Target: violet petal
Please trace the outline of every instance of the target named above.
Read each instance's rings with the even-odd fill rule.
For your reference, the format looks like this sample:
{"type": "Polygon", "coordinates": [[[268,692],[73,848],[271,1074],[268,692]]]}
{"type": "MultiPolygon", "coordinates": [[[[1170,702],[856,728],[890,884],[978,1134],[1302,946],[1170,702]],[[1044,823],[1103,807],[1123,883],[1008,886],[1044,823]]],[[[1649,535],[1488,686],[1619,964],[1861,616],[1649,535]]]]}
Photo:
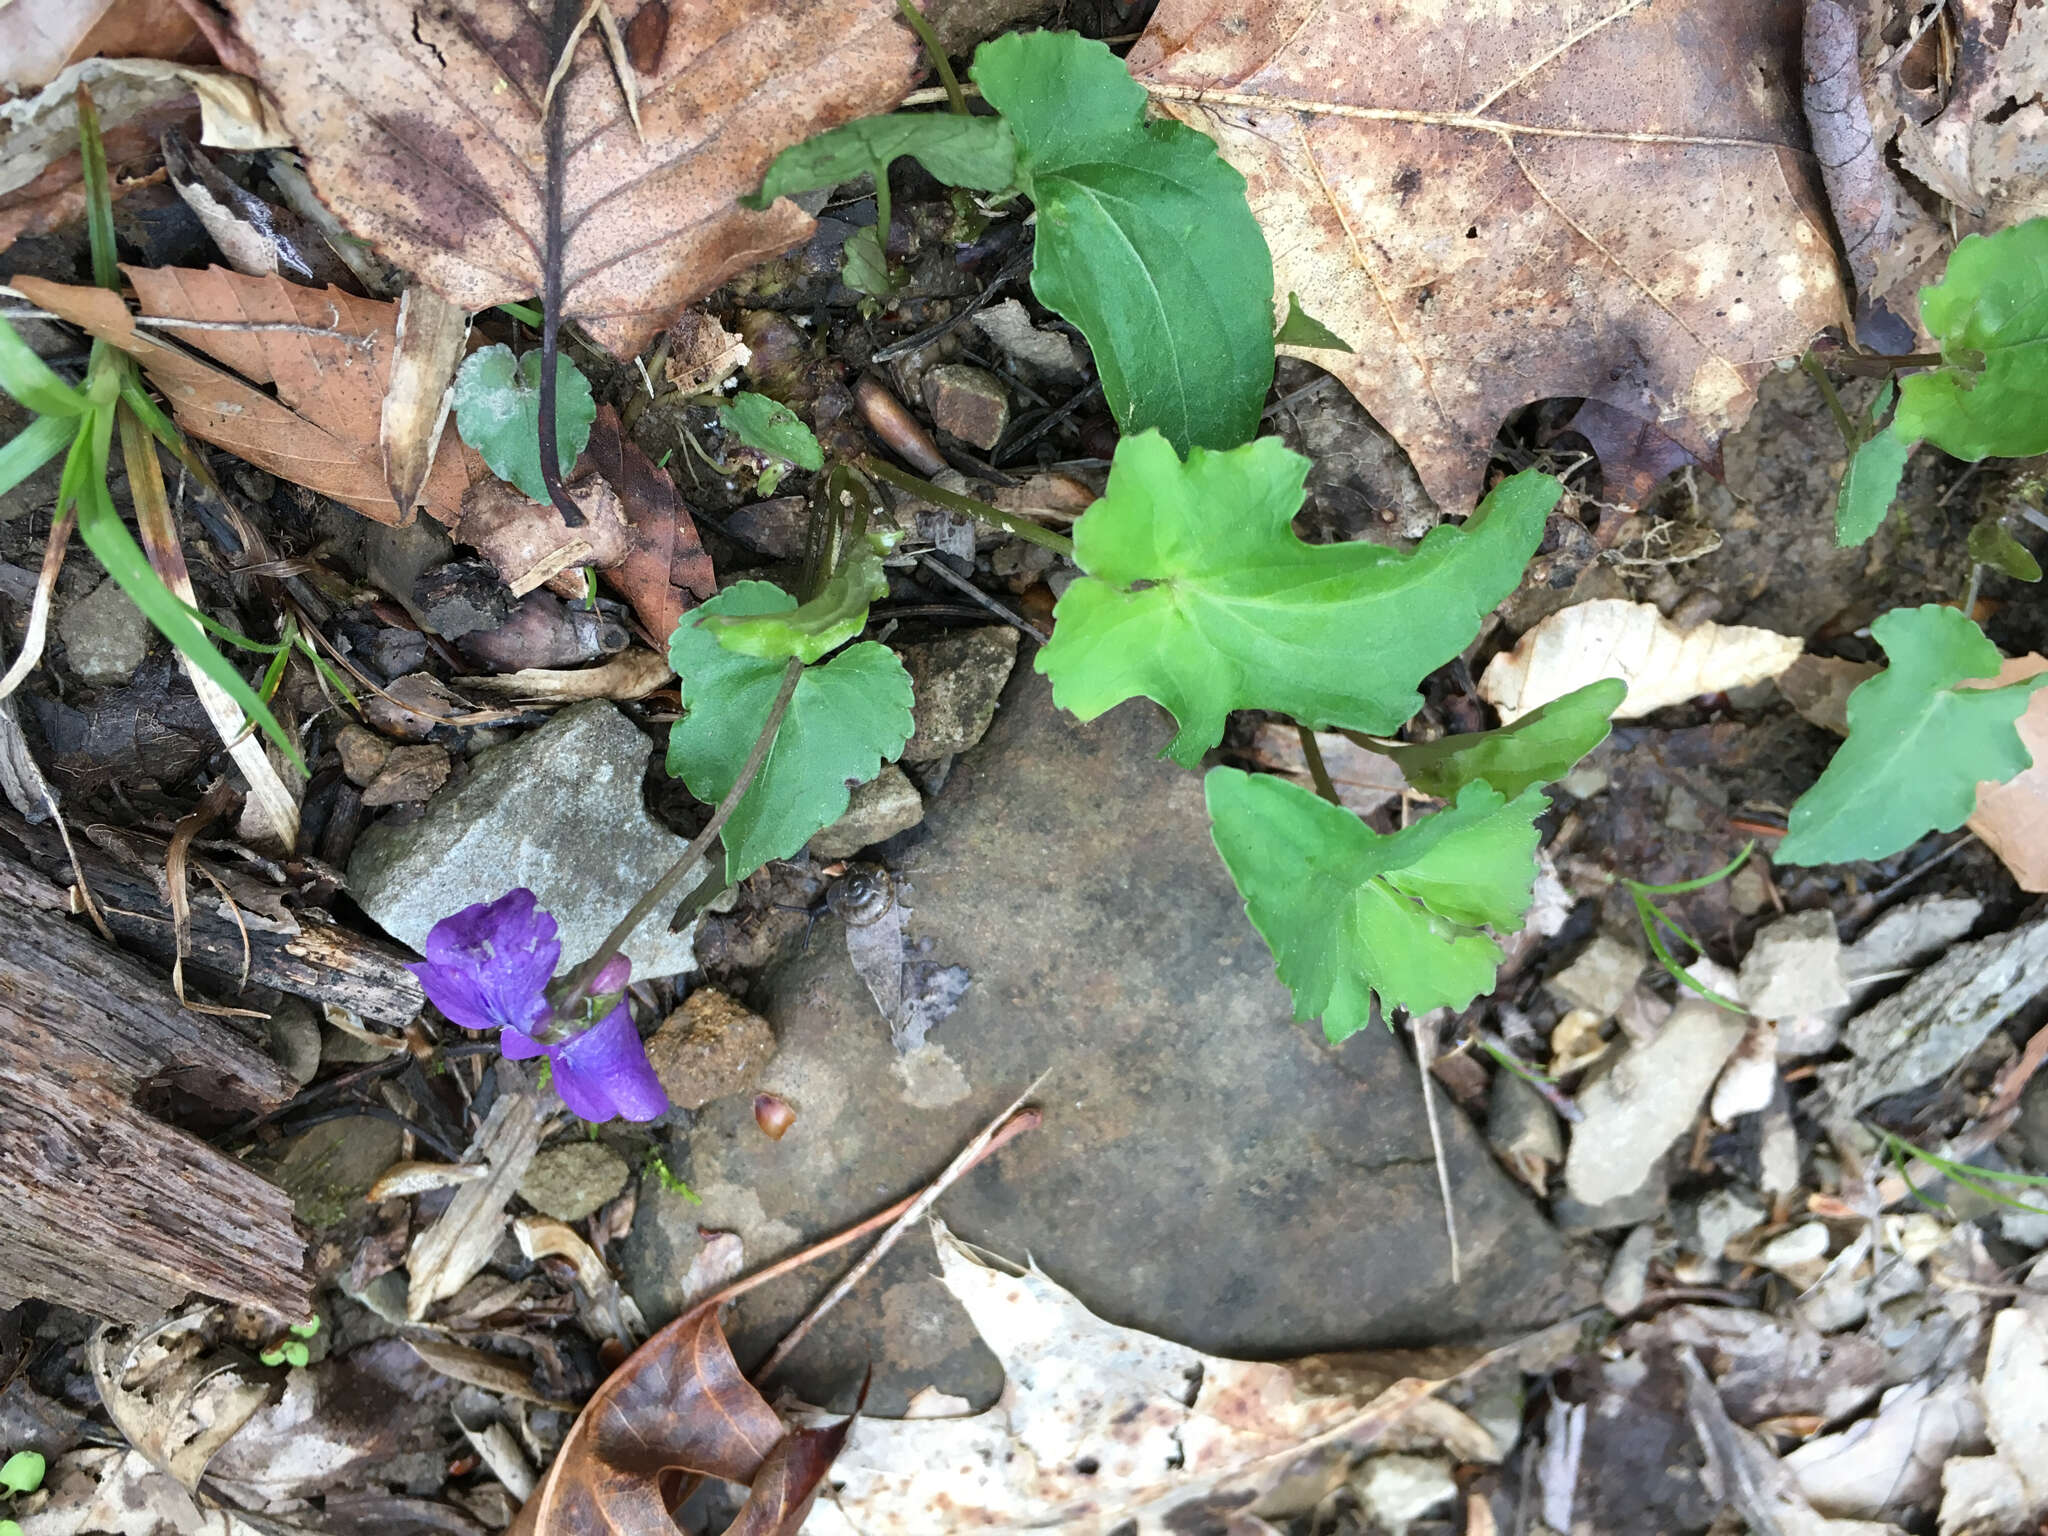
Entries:
{"type": "Polygon", "coordinates": [[[559,961],[561,949],[554,918],[538,906],[534,892],[520,886],[493,902],[472,905],[435,924],[424,944],[425,963],[410,965],[429,999],[454,1023],[470,1029],[530,1028],[547,1016],[546,988],[559,961]]]}
{"type": "Polygon", "coordinates": [[[668,1098],[646,1057],[645,1048],[623,1002],[592,1028],[547,1051],[553,1063],[553,1083],[567,1108],[581,1119],[598,1123],[619,1116],[632,1121],[655,1120],[669,1108],[668,1098]]]}

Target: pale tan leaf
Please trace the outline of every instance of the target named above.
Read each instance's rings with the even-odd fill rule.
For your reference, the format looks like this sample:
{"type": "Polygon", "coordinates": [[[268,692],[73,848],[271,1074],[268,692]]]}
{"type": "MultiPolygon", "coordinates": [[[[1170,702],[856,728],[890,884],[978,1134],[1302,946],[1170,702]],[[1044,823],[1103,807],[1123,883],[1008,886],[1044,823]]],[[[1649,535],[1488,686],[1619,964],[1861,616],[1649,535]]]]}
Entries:
{"type": "Polygon", "coordinates": [[[652,650],[636,646],[598,665],[579,669],[527,669],[503,675],[484,675],[465,679],[465,684],[480,692],[499,695],[509,702],[524,704],[562,704],[596,698],[630,700],[642,698],[666,684],[675,674],[664,658],[652,650]]]}
{"type": "Polygon", "coordinates": [[[1241,173],[1274,255],[1277,296],[1298,290],[1303,307],[1354,346],[1353,355],[1313,352],[1401,442],[1437,503],[1459,511],[1475,503],[1492,440],[1507,413],[1543,396],[1586,396],[1651,422],[1703,460],[1746,415],[1771,359],[1801,352],[1820,328],[1843,317],[1844,299],[1800,109],[1799,7],[1776,0],[1625,0],[1473,9],[1420,0],[1343,7],[1304,0],[1164,0],[1130,57],[1132,71],[1165,109],[1214,138],[1241,173]]]}
{"type": "Polygon", "coordinates": [[[395,350],[381,411],[379,440],[393,502],[401,517],[414,504],[431,468],[447,422],[456,370],[463,357],[471,328],[470,315],[421,283],[410,284],[400,298],[395,333],[395,350]]]}
{"type": "Polygon", "coordinates": [[[410,1338],[406,1341],[425,1363],[441,1374],[486,1391],[574,1413],[578,1405],[549,1397],[534,1387],[530,1372],[501,1357],[463,1346],[428,1338],[410,1338]]]}
{"type": "MultiPolygon", "coordinates": [[[[388,488],[378,436],[396,330],[396,305],[354,297],[338,289],[315,290],[215,267],[206,270],[125,267],[146,315],[259,329],[141,329],[114,292],[23,277],[14,284],[33,301],[134,356],[169,401],[180,428],[283,478],[308,487],[387,525],[401,521],[388,488]],[[276,386],[275,398],[251,384],[276,386]]],[[[421,508],[446,525],[458,522],[469,481],[488,475],[458,439],[446,442],[420,492],[421,508]]]]}
{"type": "MultiPolygon", "coordinates": [[[[759,214],[738,208],[780,149],[901,99],[917,71],[918,45],[890,0],[813,0],[801,5],[721,0],[666,8],[665,36],[634,52],[654,69],[636,78],[643,134],[637,133],[598,27],[583,34],[554,102],[566,151],[561,200],[566,240],[562,313],[620,356],[638,352],[689,300],[807,236],[812,221],[787,201],[759,214]]],[[[540,105],[558,58],[549,43],[554,5],[480,0],[420,8],[407,0],[232,0],[239,36],[261,57],[261,78],[296,137],[315,186],[351,229],[459,305],[472,310],[543,293],[547,153],[540,105]]],[[[614,21],[632,22],[639,0],[607,0],[614,21]]]]}
{"type": "Polygon", "coordinates": [[[1530,629],[1513,649],[1495,656],[1481,679],[1479,694],[1498,709],[1504,724],[1583,686],[1607,678],[1621,678],[1629,691],[1613,717],[1628,720],[1703,695],[1762,682],[1786,670],[1804,649],[1801,639],[1758,628],[1707,624],[1681,631],[1652,604],[1602,598],[1563,609],[1530,629]]]}
{"type": "Polygon", "coordinates": [[[446,1164],[415,1161],[401,1161],[386,1169],[365,1196],[366,1203],[374,1205],[388,1199],[405,1197],[479,1181],[489,1177],[489,1168],[478,1164],[446,1164]]]}
{"type": "Polygon", "coordinates": [[[488,1177],[461,1187],[436,1222],[415,1238],[407,1256],[408,1276],[407,1314],[412,1321],[422,1321],[436,1302],[452,1296],[484,1269],[506,1227],[506,1210],[539,1147],[544,1116],[534,1093],[518,1092],[500,1095],[464,1158],[489,1169],[488,1177]]]}
{"type": "MultiPolygon", "coordinates": [[[[2031,767],[2003,785],[1980,784],[1976,811],[1967,825],[2002,859],[2023,891],[2048,892],[2048,688],[2035,693],[2017,728],[2034,762],[2031,767]]],[[[2048,660],[2035,653],[2006,662],[1991,686],[2019,681],[2048,669],[2048,660]]]]}

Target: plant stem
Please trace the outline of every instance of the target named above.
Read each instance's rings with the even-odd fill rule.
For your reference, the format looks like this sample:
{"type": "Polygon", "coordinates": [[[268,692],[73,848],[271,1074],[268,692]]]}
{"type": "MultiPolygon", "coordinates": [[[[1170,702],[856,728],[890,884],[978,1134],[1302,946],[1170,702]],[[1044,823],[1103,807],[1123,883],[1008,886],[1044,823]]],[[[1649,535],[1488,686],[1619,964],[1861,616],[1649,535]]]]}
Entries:
{"type": "Polygon", "coordinates": [[[1830,356],[1827,366],[1852,375],[1882,377],[1910,369],[1938,367],[1947,361],[1941,353],[1919,353],[1892,355],[1868,353],[1842,352],[1830,356]]]}
{"type": "Polygon", "coordinates": [[[554,1010],[557,1028],[580,1008],[594,979],[643,921],[672,897],[676,888],[718,836],[763,766],[804,669],[801,661],[793,657],[787,663],[776,699],[737,778],[702,830],[661,878],[610,931],[595,953],[573,972],[570,983],[554,1010]]]}
{"type": "Polygon", "coordinates": [[[1050,550],[1071,561],[1076,558],[1073,540],[977,499],[952,492],[900,469],[872,455],[864,455],[860,464],[867,472],[903,490],[963,515],[1001,528],[1015,536],[1050,550]]]}
{"type": "Polygon", "coordinates": [[[1821,392],[1848,449],[1853,453],[1861,446],[1861,440],[1824,366],[1815,353],[1810,350],[1801,358],[1801,366],[1814,380],[1821,392]]]}
{"type": "Polygon", "coordinates": [[[913,0],[898,0],[898,6],[906,22],[918,36],[945,90],[950,112],[965,116],[968,111],[963,91],[938,38],[930,23],[917,8],[913,0]]]}
{"type": "Polygon", "coordinates": [[[1318,794],[1332,805],[1342,807],[1342,802],[1329,774],[1313,731],[1306,725],[1296,721],[1296,728],[1307,765],[1318,794]]]}
{"type": "MultiPolygon", "coordinates": [[[[548,103],[544,125],[546,158],[544,196],[545,241],[542,306],[542,356],[538,406],[539,464],[550,499],[569,528],[584,526],[585,519],[562,483],[557,430],[556,381],[564,254],[562,210],[565,164],[563,111],[548,103]]],[[[578,0],[557,0],[556,35],[563,35],[562,15],[566,14],[571,29],[580,11],[578,0]]]]}

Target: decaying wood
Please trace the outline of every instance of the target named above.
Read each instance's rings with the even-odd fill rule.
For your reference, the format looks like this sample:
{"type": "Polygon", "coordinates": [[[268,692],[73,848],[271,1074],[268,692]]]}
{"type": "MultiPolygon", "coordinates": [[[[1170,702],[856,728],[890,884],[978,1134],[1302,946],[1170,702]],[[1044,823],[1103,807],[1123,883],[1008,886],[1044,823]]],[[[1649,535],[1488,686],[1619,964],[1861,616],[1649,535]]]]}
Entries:
{"type": "MultiPolygon", "coordinates": [[[[398,946],[345,929],[310,911],[280,918],[244,905],[232,912],[205,882],[194,882],[187,964],[231,978],[240,976],[246,952],[250,982],[322,1003],[335,1003],[379,1024],[404,1025],[417,1015],[425,998],[406,963],[412,956],[398,946]]],[[[117,939],[168,963],[176,952],[171,911],[160,881],[160,862],[151,870],[139,856],[131,865],[80,838],[77,849],[81,868],[117,939]]],[[[63,889],[73,882],[70,862],[54,827],[34,827],[0,812],[0,870],[16,857],[23,863],[63,889]]]]}
{"type": "Polygon", "coordinates": [[[120,1321],[148,1321],[193,1291],[297,1317],[309,1310],[310,1286],[288,1196],[195,1137],[157,1122],[132,1101],[139,1092],[173,1089],[236,1112],[266,1111],[288,1100],[295,1085],[276,1063],[218,1022],[179,1008],[161,977],[46,905],[52,885],[16,865],[0,889],[0,1127],[0,1294],[46,1297],[120,1321]]]}

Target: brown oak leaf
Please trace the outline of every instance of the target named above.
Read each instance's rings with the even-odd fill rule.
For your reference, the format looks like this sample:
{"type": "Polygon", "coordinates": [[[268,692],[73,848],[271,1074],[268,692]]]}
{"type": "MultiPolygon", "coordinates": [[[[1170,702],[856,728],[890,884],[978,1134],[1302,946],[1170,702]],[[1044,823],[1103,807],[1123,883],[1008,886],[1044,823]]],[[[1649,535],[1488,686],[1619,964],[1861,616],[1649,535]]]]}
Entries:
{"type": "Polygon", "coordinates": [[[1507,413],[1537,398],[1595,398],[1657,426],[1700,459],[1748,413],[1760,374],[1843,316],[1844,295],[1800,108],[1798,0],[1498,0],[1487,6],[1445,6],[1441,0],[1369,0],[1343,7],[1312,0],[1163,0],[1129,62],[1162,107],[1212,137],[1241,173],[1275,256],[1276,286],[1352,344],[1354,355],[1315,354],[1405,446],[1432,497],[1451,510],[1473,505],[1496,432],[1507,413]]]}
{"type": "MultiPolygon", "coordinates": [[[[911,87],[918,45],[891,0],[720,0],[664,6],[634,27],[641,0],[609,0],[616,21],[635,36],[633,74],[643,135],[638,135],[596,26],[584,31],[551,110],[563,116],[563,313],[620,356],[638,352],[690,300],[806,237],[813,221],[786,200],[759,214],[736,207],[781,149],[861,115],[889,109],[911,87]]],[[[561,17],[581,14],[584,0],[454,0],[425,7],[410,0],[229,0],[240,37],[261,60],[260,78],[296,137],[315,188],[351,229],[455,302],[473,310],[543,292],[547,185],[542,109],[561,17]]]]}

